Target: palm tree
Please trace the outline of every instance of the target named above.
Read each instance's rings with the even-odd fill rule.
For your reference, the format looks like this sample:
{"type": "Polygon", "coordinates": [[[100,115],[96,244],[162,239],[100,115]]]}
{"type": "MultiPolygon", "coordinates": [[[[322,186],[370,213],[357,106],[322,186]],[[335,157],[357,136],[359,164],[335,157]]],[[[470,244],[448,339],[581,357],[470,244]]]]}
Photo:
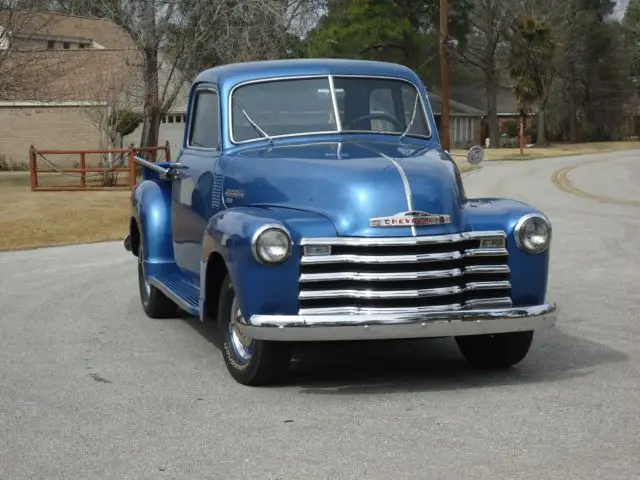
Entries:
{"type": "Polygon", "coordinates": [[[544,114],[555,73],[553,61],[556,50],[556,44],[551,26],[542,18],[531,14],[522,14],[515,19],[510,31],[510,53],[509,58],[510,74],[514,82],[514,88],[520,107],[523,116],[537,106],[537,134],[536,145],[546,144],[544,114]]]}

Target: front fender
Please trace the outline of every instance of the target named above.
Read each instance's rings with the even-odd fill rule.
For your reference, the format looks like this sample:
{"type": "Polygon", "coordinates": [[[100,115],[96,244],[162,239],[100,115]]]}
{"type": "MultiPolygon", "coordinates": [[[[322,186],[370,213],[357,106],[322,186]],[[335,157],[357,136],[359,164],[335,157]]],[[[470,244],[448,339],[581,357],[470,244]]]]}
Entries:
{"type": "Polygon", "coordinates": [[[135,189],[132,198],[132,215],[137,223],[140,230],[140,239],[145,250],[147,261],[152,264],[174,262],[172,234],[171,203],[171,182],[158,182],[151,180],[143,180],[135,189]]]}
{"type": "Polygon", "coordinates": [[[522,216],[531,213],[545,214],[532,206],[516,200],[497,198],[476,198],[465,203],[463,207],[463,223],[466,230],[503,230],[507,233],[506,246],[509,253],[509,261],[511,288],[511,295],[514,306],[531,306],[545,303],[549,273],[550,253],[550,248],[539,254],[531,254],[522,250],[517,246],[514,234],[515,225],[522,216]]]}
{"type": "MultiPolygon", "coordinates": [[[[336,229],[329,220],[318,214],[282,208],[250,207],[238,207],[219,212],[210,219],[205,230],[201,260],[204,272],[212,254],[217,253],[223,258],[245,317],[257,314],[297,314],[299,309],[298,292],[300,241],[301,236],[336,236],[336,229]],[[289,231],[293,242],[292,254],[284,264],[273,266],[264,265],[255,258],[252,252],[251,244],[254,233],[265,224],[280,224],[289,231]]],[[[203,292],[205,275],[201,275],[201,286],[203,292]]]]}

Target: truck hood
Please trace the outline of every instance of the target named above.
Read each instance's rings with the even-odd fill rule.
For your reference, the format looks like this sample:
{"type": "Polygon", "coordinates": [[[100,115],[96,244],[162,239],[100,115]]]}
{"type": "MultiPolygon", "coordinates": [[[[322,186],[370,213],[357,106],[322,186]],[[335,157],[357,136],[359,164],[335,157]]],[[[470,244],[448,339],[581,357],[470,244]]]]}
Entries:
{"type": "Polygon", "coordinates": [[[397,215],[410,210],[450,216],[452,223],[415,227],[418,234],[438,234],[459,231],[461,219],[462,186],[455,165],[437,146],[429,148],[401,143],[361,142],[331,142],[248,149],[225,158],[223,197],[227,207],[246,206],[280,207],[317,213],[332,221],[339,236],[410,236],[412,232],[409,226],[385,228],[368,226],[371,218],[397,215]]]}

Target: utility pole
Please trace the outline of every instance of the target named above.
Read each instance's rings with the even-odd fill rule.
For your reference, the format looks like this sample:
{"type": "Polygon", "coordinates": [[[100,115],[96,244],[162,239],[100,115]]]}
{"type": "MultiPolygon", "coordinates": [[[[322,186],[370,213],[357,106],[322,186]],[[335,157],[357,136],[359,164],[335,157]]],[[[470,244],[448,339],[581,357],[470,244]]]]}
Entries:
{"type": "Polygon", "coordinates": [[[442,147],[446,150],[450,152],[450,120],[449,97],[449,81],[448,34],[448,0],[440,0],[440,5],[439,9],[440,17],[439,47],[440,63],[440,78],[441,112],[441,117],[440,134],[442,147]]]}

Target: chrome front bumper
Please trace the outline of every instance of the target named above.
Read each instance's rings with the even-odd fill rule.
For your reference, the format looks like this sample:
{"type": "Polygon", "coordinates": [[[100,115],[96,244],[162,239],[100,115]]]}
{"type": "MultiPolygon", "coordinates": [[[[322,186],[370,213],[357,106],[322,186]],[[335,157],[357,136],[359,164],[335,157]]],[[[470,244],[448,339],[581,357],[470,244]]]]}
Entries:
{"type": "Polygon", "coordinates": [[[240,325],[243,334],[256,340],[279,341],[325,341],[426,338],[502,333],[533,330],[555,326],[558,307],[554,304],[544,304],[535,306],[434,312],[429,313],[393,314],[297,315],[255,315],[248,319],[244,319],[244,324],[240,325]]]}

